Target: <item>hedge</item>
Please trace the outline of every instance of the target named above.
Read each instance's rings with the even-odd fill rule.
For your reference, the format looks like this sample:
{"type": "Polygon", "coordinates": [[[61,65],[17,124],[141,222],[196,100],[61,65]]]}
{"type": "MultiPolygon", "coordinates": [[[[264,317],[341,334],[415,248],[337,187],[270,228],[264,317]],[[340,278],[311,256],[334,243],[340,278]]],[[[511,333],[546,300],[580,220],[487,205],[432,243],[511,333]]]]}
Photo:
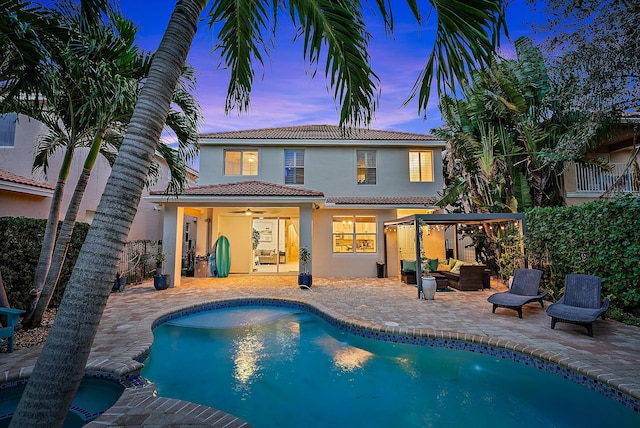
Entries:
{"type": "MultiPolygon", "coordinates": [[[[20,217],[0,217],[0,242],[2,246],[0,253],[0,270],[3,282],[11,308],[26,309],[29,302],[29,291],[33,284],[36,267],[38,261],[46,223],[46,219],[35,219],[20,217]]],[[[77,223],[69,246],[65,263],[62,270],[58,286],[51,300],[50,306],[58,306],[83,242],[86,236],[89,226],[85,223],[77,223]]]]}
{"type": "Polygon", "coordinates": [[[603,296],[610,299],[612,306],[634,315],[640,315],[640,199],[627,196],[613,201],[598,201],[570,207],[535,208],[525,213],[527,230],[525,240],[525,245],[530,267],[544,269],[543,286],[549,289],[556,299],[562,295],[565,275],[572,273],[584,273],[602,277],[603,296]]]}

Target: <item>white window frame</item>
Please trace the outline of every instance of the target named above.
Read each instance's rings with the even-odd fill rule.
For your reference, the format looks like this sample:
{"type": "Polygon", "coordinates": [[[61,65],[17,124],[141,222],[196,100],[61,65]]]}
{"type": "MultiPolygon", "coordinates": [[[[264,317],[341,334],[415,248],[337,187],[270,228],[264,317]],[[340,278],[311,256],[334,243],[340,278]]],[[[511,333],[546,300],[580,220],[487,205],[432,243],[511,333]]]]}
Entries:
{"type": "Polygon", "coordinates": [[[370,215],[336,215],[332,217],[332,250],[333,254],[373,254],[377,253],[379,239],[378,230],[377,217],[370,215]],[[341,218],[352,226],[351,231],[336,231],[333,226],[336,218],[341,218]],[[358,232],[357,224],[359,219],[373,219],[373,221],[361,222],[374,225],[375,231],[358,232]],[[336,251],[336,241],[341,240],[347,242],[351,241],[351,248],[346,251],[336,251]],[[372,235],[374,239],[361,239],[368,235],[372,235]]]}
{"type": "Polygon", "coordinates": [[[285,149],[284,154],[284,183],[288,185],[304,185],[305,181],[304,167],[305,157],[305,149],[285,149]],[[293,160],[292,164],[288,164],[287,157],[288,152],[293,154],[293,160]],[[291,170],[292,183],[287,181],[288,176],[287,174],[287,170],[291,170]],[[301,178],[302,178],[301,182],[298,182],[298,171],[302,170],[301,178]],[[301,161],[301,165],[297,165],[299,161],[301,161]]]}
{"type": "Polygon", "coordinates": [[[356,150],[356,181],[358,185],[377,185],[377,151],[369,149],[364,150],[356,150]],[[369,182],[367,179],[369,175],[369,170],[373,170],[373,182],[369,182]],[[359,165],[360,154],[364,155],[363,156],[363,166],[359,165]],[[362,168],[364,171],[364,179],[360,180],[360,171],[362,168]]]}
{"type": "Polygon", "coordinates": [[[224,176],[257,176],[259,172],[259,151],[256,149],[225,149],[223,163],[224,161],[224,176]],[[229,173],[227,169],[227,154],[231,153],[240,153],[240,170],[238,174],[233,173],[229,173]],[[255,171],[252,170],[246,171],[244,166],[245,162],[245,156],[250,156],[255,154],[255,171]]]}
{"type": "Polygon", "coordinates": [[[434,182],[434,158],[432,150],[409,150],[409,182],[434,182]],[[417,165],[411,157],[417,153],[417,165]],[[426,178],[425,175],[425,171],[423,171],[423,167],[426,167],[430,170],[426,171],[426,178]],[[418,180],[414,179],[414,175],[418,175],[418,180]],[[430,159],[423,159],[423,157],[427,157],[430,159]]]}

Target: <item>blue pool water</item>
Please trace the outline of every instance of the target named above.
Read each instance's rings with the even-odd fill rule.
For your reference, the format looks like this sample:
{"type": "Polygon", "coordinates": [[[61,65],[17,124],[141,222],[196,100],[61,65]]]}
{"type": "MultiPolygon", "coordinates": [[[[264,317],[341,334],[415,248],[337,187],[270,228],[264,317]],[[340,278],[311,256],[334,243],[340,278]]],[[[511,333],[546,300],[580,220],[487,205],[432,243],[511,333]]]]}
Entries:
{"type": "MultiPolygon", "coordinates": [[[[96,418],[115,403],[121,395],[124,389],[122,385],[116,381],[97,378],[86,378],[82,380],[64,424],[64,428],[70,428],[81,427],[96,418]]],[[[12,416],[16,409],[21,396],[24,389],[24,385],[17,387],[0,389],[0,428],[4,427],[8,427],[12,416]]]]}
{"type": "Polygon", "coordinates": [[[547,372],[508,360],[470,352],[373,340],[343,332],[305,311],[277,307],[251,306],[221,309],[193,314],[164,323],[154,330],[154,342],[142,374],[157,385],[159,395],[187,400],[218,408],[241,418],[255,427],[391,427],[461,426],[522,427],[640,427],[640,414],[625,406],[594,391],[547,372]]]}

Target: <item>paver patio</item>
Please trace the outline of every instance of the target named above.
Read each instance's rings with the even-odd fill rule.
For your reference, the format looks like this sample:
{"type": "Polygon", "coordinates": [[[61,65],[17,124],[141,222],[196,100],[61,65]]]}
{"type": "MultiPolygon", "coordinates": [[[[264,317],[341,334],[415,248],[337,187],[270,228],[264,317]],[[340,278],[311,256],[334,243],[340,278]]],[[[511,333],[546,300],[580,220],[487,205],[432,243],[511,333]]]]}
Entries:
{"type": "MultiPolygon", "coordinates": [[[[515,350],[542,358],[573,369],[640,399],[640,328],[625,325],[612,320],[599,320],[594,323],[594,338],[589,337],[583,327],[563,323],[550,330],[550,319],[538,303],[523,307],[523,319],[519,319],[515,311],[499,308],[494,315],[486,298],[500,286],[494,283],[493,289],[473,292],[439,292],[433,301],[417,300],[417,289],[394,279],[360,278],[315,278],[312,290],[299,290],[296,276],[275,276],[231,276],[227,278],[183,278],[180,287],[157,292],[151,282],[129,287],[123,292],[111,294],[86,369],[104,371],[121,376],[143,367],[135,359],[149,350],[153,339],[151,325],[159,317],[170,312],[219,300],[239,298],[275,298],[296,300],[313,306],[339,319],[365,326],[396,332],[417,332],[439,337],[467,340],[515,350]]],[[[117,404],[88,426],[246,426],[244,422],[217,410],[177,400],[155,397],[152,385],[141,388],[127,390],[117,404]]],[[[3,381],[28,377],[41,350],[40,346],[0,355],[0,369],[4,375],[3,381]]]]}

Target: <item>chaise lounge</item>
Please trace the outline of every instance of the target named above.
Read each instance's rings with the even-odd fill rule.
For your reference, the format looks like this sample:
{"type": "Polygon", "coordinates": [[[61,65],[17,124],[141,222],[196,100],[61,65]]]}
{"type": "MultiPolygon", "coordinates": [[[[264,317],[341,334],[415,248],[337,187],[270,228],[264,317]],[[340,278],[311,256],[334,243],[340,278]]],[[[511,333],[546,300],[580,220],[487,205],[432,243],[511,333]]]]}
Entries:
{"type": "Polygon", "coordinates": [[[493,304],[492,313],[495,313],[497,307],[501,307],[508,308],[517,311],[519,318],[522,318],[522,307],[526,304],[538,301],[544,309],[544,304],[543,300],[549,291],[539,291],[539,287],[542,276],[542,271],[534,269],[516,269],[514,273],[513,279],[511,287],[508,291],[493,294],[486,300],[493,304]]]}
{"type": "Polygon", "coordinates": [[[554,329],[557,322],[563,322],[581,325],[587,328],[587,332],[589,336],[593,337],[592,323],[599,317],[605,318],[605,314],[609,305],[609,299],[604,299],[601,304],[601,278],[593,275],[577,274],[571,274],[566,276],[565,281],[565,292],[561,299],[556,303],[552,304],[547,308],[546,313],[552,317],[551,324],[551,328],[554,329]]]}

